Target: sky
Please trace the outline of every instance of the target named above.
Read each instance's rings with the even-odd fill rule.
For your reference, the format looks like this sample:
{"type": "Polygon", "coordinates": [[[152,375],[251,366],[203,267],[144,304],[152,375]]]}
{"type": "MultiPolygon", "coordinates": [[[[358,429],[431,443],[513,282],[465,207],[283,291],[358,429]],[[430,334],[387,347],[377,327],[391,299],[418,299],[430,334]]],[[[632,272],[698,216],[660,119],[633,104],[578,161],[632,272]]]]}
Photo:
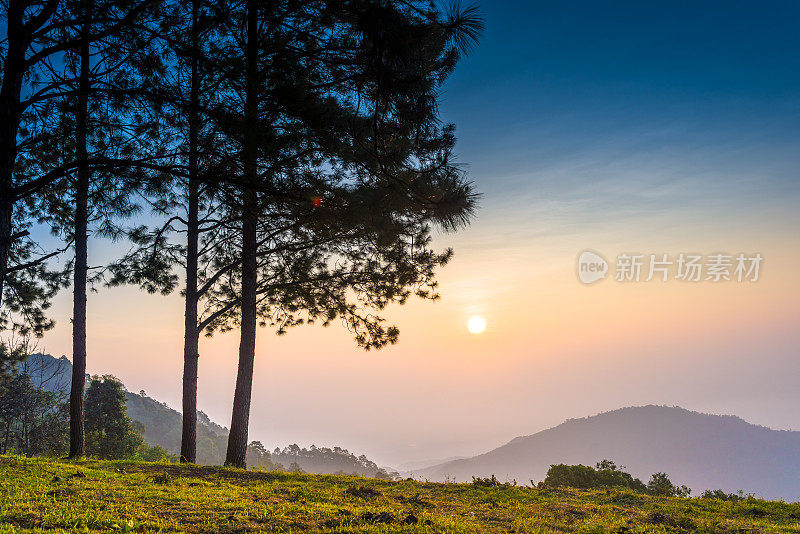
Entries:
{"type": "MultiPolygon", "coordinates": [[[[479,213],[468,230],[435,236],[436,247],[453,246],[456,257],[441,273],[440,302],[413,301],[386,314],[401,330],[399,344],[380,351],[363,352],[343,326],[297,328],[280,338],[265,328],[259,331],[249,436],[271,448],[290,444],[344,447],[386,465],[476,454],[564,421],[626,406],[649,404],[677,405],[702,412],[738,415],[755,424],[800,431],[800,149],[800,4],[793,2],[483,2],[486,32],[473,54],[464,59],[442,92],[441,116],[457,126],[459,156],[481,196],[479,213]],[[619,254],[668,254],[673,261],[681,254],[762,255],[758,281],[615,281],[615,267],[619,254]],[[585,286],[576,275],[578,253],[590,248],[610,262],[607,279],[585,286]],[[470,334],[466,321],[475,315],[486,319],[485,333],[470,334]]],[[[179,409],[182,360],[182,309],[180,298],[147,295],[132,288],[102,289],[89,297],[88,372],[116,374],[127,385],[179,409]]],[[[200,342],[199,407],[224,426],[229,425],[239,340],[235,331],[200,342]]],[[[70,355],[70,295],[65,291],[53,306],[57,325],[39,344],[55,356],[70,355]]],[[[102,259],[110,246],[97,240],[90,254],[102,259]]]]}

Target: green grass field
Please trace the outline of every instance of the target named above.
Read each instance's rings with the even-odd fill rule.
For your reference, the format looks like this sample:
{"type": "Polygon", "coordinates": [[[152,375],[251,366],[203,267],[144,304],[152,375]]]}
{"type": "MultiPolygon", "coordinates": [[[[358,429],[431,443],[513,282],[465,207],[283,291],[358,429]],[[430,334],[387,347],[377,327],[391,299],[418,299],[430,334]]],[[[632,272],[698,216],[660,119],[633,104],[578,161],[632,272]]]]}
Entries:
{"type": "Polygon", "coordinates": [[[411,482],[390,482],[346,476],[248,472],[234,469],[160,464],[85,461],[75,462],[0,456],[0,532],[87,532],[104,531],[137,532],[413,532],[444,533],[509,532],[553,533],[576,532],[608,533],[679,532],[719,533],[800,532],[800,505],[751,499],[734,502],[700,499],[657,498],[621,491],[580,491],[568,489],[551,490],[522,487],[480,487],[469,484],[446,484],[411,482]]]}

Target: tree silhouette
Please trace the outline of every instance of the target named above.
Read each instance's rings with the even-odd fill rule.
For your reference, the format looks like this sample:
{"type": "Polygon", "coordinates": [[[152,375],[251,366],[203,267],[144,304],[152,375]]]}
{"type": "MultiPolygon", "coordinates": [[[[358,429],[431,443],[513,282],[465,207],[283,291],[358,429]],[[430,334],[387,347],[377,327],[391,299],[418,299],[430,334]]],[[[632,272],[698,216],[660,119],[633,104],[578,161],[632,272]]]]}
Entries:
{"type": "Polygon", "coordinates": [[[130,253],[110,267],[111,283],[136,283],[151,291],[169,292],[177,288],[176,264],[185,267],[184,407],[181,460],[196,460],[198,334],[240,328],[238,370],[226,464],[245,466],[257,325],[274,327],[279,334],[300,323],[343,321],[362,348],[378,348],[397,341],[399,329],[385,323],[379,312],[392,302],[403,303],[412,295],[436,299],[436,272],[453,254],[431,249],[431,229],[454,230],[469,222],[476,196],[453,157],[454,127],[441,123],[437,106],[440,88],[460,59],[476,42],[483,25],[474,7],[462,9],[455,3],[445,12],[421,1],[287,2],[193,0],[189,3],[124,0],[49,0],[43,3],[10,0],[7,12],[8,27],[0,115],[11,119],[0,128],[0,254],[3,284],[18,296],[3,301],[3,307],[22,316],[13,326],[40,333],[50,325],[43,311],[63,280],[62,273],[48,271],[48,259],[73,246],[73,368],[71,456],[83,455],[82,405],[86,354],[86,292],[89,285],[88,246],[93,224],[99,234],[122,235],[116,220],[135,211],[131,192],[151,205],[161,222],[152,228],[141,225],[125,231],[135,244],[130,253]],[[49,224],[66,242],[64,249],[40,250],[26,232],[32,221],[49,224]]]}
{"type": "Polygon", "coordinates": [[[63,46],[62,69],[50,72],[51,84],[64,88],[59,98],[51,99],[55,106],[51,117],[50,139],[31,151],[38,161],[59,162],[62,168],[76,168],[40,191],[43,215],[39,218],[73,245],[75,255],[72,263],[73,293],[73,372],[70,399],[70,458],[84,455],[83,407],[86,361],[86,319],[89,278],[88,254],[91,223],[99,233],[115,233],[114,218],[135,214],[136,206],[129,201],[131,191],[142,189],[141,179],[124,166],[124,162],[150,151],[144,146],[157,142],[151,114],[141,115],[141,93],[157,70],[148,43],[147,34],[141,36],[138,30],[143,21],[153,13],[154,2],[133,2],[129,0],[76,0],[63,2],[53,15],[51,25],[57,27],[55,44],[63,46]],[[107,168],[91,165],[90,161],[111,163],[107,168]]]}
{"type": "Polygon", "coordinates": [[[475,199],[459,168],[451,160],[454,138],[452,126],[438,126],[437,91],[481,26],[473,9],[443,15],[414,3],[355,2],[332,7],[329,3],[264,4],[251,0],[231,20],[244,38],[232,43],[228,57],[236,77],[229,77],[227,114],[233,127],[225,139],[233,140],[243,182],[238,208],[241,218],[240,269],[231,271],[213,295],[222,311],[210,328],[240,327],[239,362],[226,464],[243,467],[245,462],[257,322],[274,325],[281,334],[290,326],[309,321],[343,319],[363,347],[376,347],[395,342],[399,331],[371,312],[393,302],[404,302],[411,293],[435,299],[435,268],[447,262],[451,253],[436,254],[429,249],[431,224],[453,229],[468,221],[475,199]]]}
{"type": "Polygon", "coordinates": [[[154,127],[157,122],[136,112],[137,94],[154,73],[155,64],[146,51],[148,33],[138,31],[143,20],[154,13],[155,0],[54,0],[45,2],[10,1],[7,9],[8,35],[0,112],[11,118],[0,133],[0,189],[3,193],[0,217],[18,221],[11,230],[0,224],[0,254],[3,264],[2,291],[4,308],[23,316],[23,320],[12,327],[38,334],[53,324],[42,313],[49,305],[49,300],[71,269],[73,285],[73,377],[70,405],[70,457],[84,454],[83,407],[86,349],[86,295],[89,282],[88,249],[91,222],[102,232],[113,233],[112,217],[134,213],[134,207],[127,202],[127,194],[136,187],[138,170],[151,167],[150,152],[138,150],[144,139],[155,142],[154,127]],[[64,248],[38,253],[27,232],[33,220],[50,226],[54,233],[64,236],[64,248]],[[62,272],[49,272],[46,261],[71,247],[75,250],[74,258],[62,272]]]}
{"type": "Polygon", "coordinates": [[[184,356],[181,461],[195,462],[197,447],[197,384],[200,334],[209,322],[203,303],[206,295],[219,277],[236,265],[226,265],[218,259],[217,251],[221,241],[235,238],[227,228],[235,223],[226,204],[232,192],[228,186],[228,170],[221,161],[225,159],[214,119],[214,110],[220,96],[216,88],[223,73],[219,67],[220,59],[216,53],[215,40],[223,38],[219,27],[226,16],[225,3],[212,0],[194,0],[190,3],[174,2],[168,4],[158,34],[161,55],[171,66],[156,85],[155,95],[165,116],[170,140],[177,148],[171,155],[173,184],[151,201],[153,212],[162,222],[151,228],[143,224],[129,230],[128,235],[136,245],[130,252],[111,266],[111,285],[134,283],[151,292],[171,293],[176,287],[178,278],[172,270],[178,265],[185,271],[184,306],[184,356]]]}
{"type": "MultiPolygon", "coordinates": [[[[52,130],[60,125],[53,118],[62,116],[64,99],[89,92],[76,75],[66,75],[80,49],[111,39],[122,39],[124,29],[131,26],[154,4],[153,0],[135,1],[95,2],[115,7],[100,29],[82,34],[80,30],[84,25],[87,2],[59,0],[36,1],[11,0],[3,4],[2,16],[7,28],[7,35],[0,48],[2,56],[2,86],[0,90],[0,304],[4,306],[3,328],[10,326],[39,334],[53,325],[42,312],[61,283],[60,274],[47,271],[47,261],[69,248],[46,250],[31,237],[31,224],[38,219],[37,197],[58,181],[75,173],[80,167],[84,175],[91,169],[107,169],[123,163],[143,167],[154,166],[148,160],[130,155],[122,161],[112,158],[64,158],[52,150],[52,143],[59,135],[52,130]],[[9,319],[8,312],[18,313],[20,321],[9,319]],[[54,157],[40,157],[49,150],[54,157]]],[[[123,97],[127,88],[119,86],[119,75],[125,65],[117,63],[107,71],[91,69],[91,76],[114,75],[111,84],[102,88],[123,97]]]]}
{"type": "MultiPolygon", "coordinates": [[[[247,420],[256,323],[273,325],[281,334],[297,323],[343,319],[363,347],[379,347],[397,340],[397,328],[383,326],[381,318],[370,311],[407,298],[412,293],[435,298],[434,269],[449,259],[450,251],[438,255],[429,250],[429,222],[455,228],[467,218],[474,199],[458,168],[448,160],[454,139],[451,127],[435,125],[435,85],[456,63],[452,45],[475,12],[454,13],[445,21],[436,21],[434,13],[415,22],[440,41],[439,57],[422,57],[398,74],[375,64],[371,38],[364,37],[381,15],[364,16],[360,7],[326,6],[319,2],[266,6],[256,2],[225,11],[211,3],[179,6],[176,22],[170,23],[187,37],[168,37],[168,45],[185,58],[172,64],[185,67],[169,91],[179,110],[181,157],[199,187],[192,187],[191,179],[181,178],[180,198],[157,204],[165,223],[148,231],[137,229],[139,247],[116,265],[113,283],[136,282],[151,291],[169,292],[176,287],[173,264],[186,266],[184,372],[184,434],[181,456],[191,462],[196,448],[197,335],[242,327],[241,358],[235,421],[247,420]],[[199,46],[192,27],[214,35],[213,45],[199,46]],[[388,90],[393,77],[402,77],[409,88],[388,90]],[[434,72],[413,86],[415,68],[434,72]],[[187,234],[185,246],[171,241],[170,234],[187,234]],[[202,117],[203,130],[192,133],[193,117],[202,117]],[[361,297],[360,303],[347,300],[352,291],[361,297]]],[[[246,437],[246,423],[231,424],[240,466],[246,437]]]]}

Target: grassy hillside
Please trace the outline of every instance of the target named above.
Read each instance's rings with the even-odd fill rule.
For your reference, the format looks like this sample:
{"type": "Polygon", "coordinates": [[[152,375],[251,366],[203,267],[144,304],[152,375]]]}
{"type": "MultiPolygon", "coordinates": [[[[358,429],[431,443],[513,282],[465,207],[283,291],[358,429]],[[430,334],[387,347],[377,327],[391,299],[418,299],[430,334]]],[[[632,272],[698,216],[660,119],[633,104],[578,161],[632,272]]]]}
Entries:
{"type": "Polygon", "coordinates": [[[750,499],[737,502],[696,499],[656,498],[631,493],[611,491],[544,490],[516,487],[480,487],[470,484],[447,484],[385,481],[333,475],[297,475],[274,472],[259,473],[212,467],[184,467],[173,464],[138,464],[90,461],[72,462],[0,456],[0,533],[13,532],[113,531],[128,532],[404,532],[457,533],[492,532],[607,532],[611,533],[668,532],[748,533],[759,532],[800,532],[800,505],[750,499]]]}

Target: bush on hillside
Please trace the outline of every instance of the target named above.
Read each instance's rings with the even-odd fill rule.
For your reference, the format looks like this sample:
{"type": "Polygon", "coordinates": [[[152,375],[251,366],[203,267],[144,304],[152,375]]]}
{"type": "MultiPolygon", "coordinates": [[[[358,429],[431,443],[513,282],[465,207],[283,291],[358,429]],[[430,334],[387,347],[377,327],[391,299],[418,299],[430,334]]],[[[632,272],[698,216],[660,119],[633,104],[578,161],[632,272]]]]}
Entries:
{"type": "Polygon", "coordinates": [[[148,462],[162,462],[177,463],[179,458],[162,447],[158,445],[149,445],[146,443],[142,443],[136,451],[133,459],[148,462]]]}
{"type": "Polygon", "coordinates": [[[512,484],[508,482],[502,483],[498,480],[494,474],[490,477],[483,478],[479,477],[472,477],[472,485],[480,487],[487,487],[508,488],[517,483],[512,484]]]}
{"type": "Polygon", "coordinates": [[[136,423],[127,417],[125,389],[121,382],[110,374],[102,376],[93,376],[86,391],[85,406],[85,421],[86,448],[89,455],[101,459],[126,459],[133,458],[143,443],[144,426],[140,423],[136,423]]]}
{"type": "Polygon", "coordinates": [[[691,493],[691,489],[684,485],[678,486],[673,484],[666,473],[659,472],[652,475],[650,480],[647,485],[647,492],[656,496],[675,496],[684,498],[689,497],[691,493]]]}
{"type": "Polygon", "coordinates": [[[551,466],[542,485],[548,487],[571,487],[583,489],[598,488],[623,488],[641,492],[646,491],[646,487],[642,481],[623,471],[612,462],[607,460],[597,463],[597,468],[581,465],[572,465],[560,464],[551,466]]]}
{"type": "Polygon", "coordinates": [[[741,490],[737,493],[726,493],[724,490],[718,489],[716,490],[706,490],[701,494],[701,498],[706,499],[711,499],[723,501],[727,501],[736,502],[745,499],[744,493],[741,490]]]}
{"type": "Polygon", "coordinates": [[[690,496],[692,490],[684,485],[679,486],[672,483],[667,474],[661,472],[653,474],[647,485],[637,478],[622,470],[625,466],[617,466],[613,461],[603,460],[596,464],[595,468],[582,465],[569,465],[563,464],[551,465],[544,481],[540,483],[540,487],[571,487],[580,489],[607,488],[628,489],[657,496],[673,496],[686,498],[690,496]]]}

